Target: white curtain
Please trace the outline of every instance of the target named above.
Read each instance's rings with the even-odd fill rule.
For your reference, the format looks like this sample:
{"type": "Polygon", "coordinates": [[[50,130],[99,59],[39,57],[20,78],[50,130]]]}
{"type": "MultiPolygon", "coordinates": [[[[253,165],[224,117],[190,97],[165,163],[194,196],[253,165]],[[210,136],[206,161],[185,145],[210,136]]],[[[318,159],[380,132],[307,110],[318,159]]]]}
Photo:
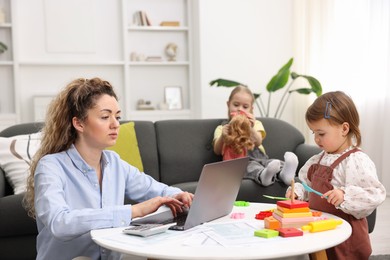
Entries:
{"type": "MultiPolygon", "coordinates": [[[[295,0],[295,30],[297,36],[294,52],[301,60],[301,66],[305,68],[306,73],[319,79],[323,87],[324,92],[339,90],[344,91],[352,97],[360,113],[362,137],[362,147],[375,163],[377,168],[379,178],[390,192],[390,60],[390,1],[386,0],[295,0]]],[[[306,136],[306,140],[313,140],[312,136],[306,136]]],[[[302,121],[296,123],[301,126],[302,121]]]]}

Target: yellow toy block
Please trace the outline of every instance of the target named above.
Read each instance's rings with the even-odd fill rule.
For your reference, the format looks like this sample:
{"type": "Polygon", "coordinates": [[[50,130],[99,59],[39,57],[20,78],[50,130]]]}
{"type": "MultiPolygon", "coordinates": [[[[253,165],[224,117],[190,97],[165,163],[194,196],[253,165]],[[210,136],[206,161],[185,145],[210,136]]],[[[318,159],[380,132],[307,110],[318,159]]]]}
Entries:
{"type": "Polygon", "coordinates": [[[281,228],[281,224],[278,220],[271,216],[264,219],[264,226],[266,229],[270,229],[275,230],[281,228]]]}
{"type": "Polygon", "coordinates": [[[328,219],[326,220],[322,220],[311,222],[308,225],[302,226],[301,230],[307,230],[311,232],[317,232],[329,230],[334,229],[339,225],[342,224],[343,221],[339,219],[338,220],[334,219],[328,219]]]}

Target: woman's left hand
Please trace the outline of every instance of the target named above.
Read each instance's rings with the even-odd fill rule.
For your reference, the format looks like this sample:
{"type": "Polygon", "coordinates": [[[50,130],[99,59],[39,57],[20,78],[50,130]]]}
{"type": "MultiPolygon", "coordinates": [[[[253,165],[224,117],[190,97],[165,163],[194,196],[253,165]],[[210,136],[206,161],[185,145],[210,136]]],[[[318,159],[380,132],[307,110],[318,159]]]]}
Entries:
{"type": "Polygon", "coordinates": [[[192,193],[186,192],[182,192],[172,197],[180,201],[184,204],[184,206],[189,208],[191,205],[194,195],[192,193]]]}

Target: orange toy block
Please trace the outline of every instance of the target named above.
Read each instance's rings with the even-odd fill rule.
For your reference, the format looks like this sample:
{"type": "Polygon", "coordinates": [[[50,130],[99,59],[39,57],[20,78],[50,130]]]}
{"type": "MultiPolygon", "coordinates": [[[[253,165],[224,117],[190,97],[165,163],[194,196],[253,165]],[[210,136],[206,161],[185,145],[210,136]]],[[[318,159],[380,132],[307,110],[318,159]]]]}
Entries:
{"type": "Polygon", "coordinates": [[[279,206],[277,206],[277,209],[282,212],[285,213],[291,213],[306,212],[310,212],[310,211],[309,207],[294,208],[292,209],[286,208],[279,206]]]}
{"type": "Polygon", "coordinates": [[[276,219],[273,217],[271,216],[264,219],[264,227],[267,229],[277,230],[278,229],[281,227],[281,223],[276,219]]]}
{"type": "Polygon", "coordinates": [[[296,228],[280,228],[279,230],[278,228],[279,234],[279,236],[286,237],[303,236],[303,231],[300,230],[296,228]]]}
{"type": "Polygon", "coordinates": [[[284,213],[278,210],[275,210],[274,213],[284,218],[291,218],[308,217],[312,217],[312,213],[309,211],[310,212],[305,212],[289,213],[284,213]]]}
{"type": "Polygon", "coordinates": [[[329,230],[334,229],[339,225],[342,224],[343,221],[339,219],[328,219],[326,220],[322,220],[311,222],[308,225],[302,226],[301,230],[307,230],[311,232],[317,232],[329,230]]]}
{"type": "Polygon", "coordinates": [[[322,212],[318,211],[312,211],[312,215],[315,217],[320,217],[322,214],[322,212]]]}
{"type": "Polygon", "coordinates": [[[277,201],[277,204],[278,206],[290,209],[301,208],[305,207],[309,207],[309,203],[304,201],[297,200],[291,201],[292,200],[287,200],[285,201],[277,201]]]}

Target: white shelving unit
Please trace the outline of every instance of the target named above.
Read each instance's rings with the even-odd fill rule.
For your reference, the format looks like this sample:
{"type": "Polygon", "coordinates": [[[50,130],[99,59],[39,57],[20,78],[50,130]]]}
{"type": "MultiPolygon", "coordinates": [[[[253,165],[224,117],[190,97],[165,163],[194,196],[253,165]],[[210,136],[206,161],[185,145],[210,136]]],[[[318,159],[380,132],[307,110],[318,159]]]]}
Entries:
{"type": "Polygon", "coordinates": [[[17,122],[15,99],[14,87],[15,81],[15,65],[13,51],[13,34],[12,17],[11,13],[12,9],[9,0],[0,0],[0,8],[1,16],[4,16],[4,21],[0,21],[0,41],[6,45],[8,49],[4,53],[0,54],[0,84],[1,88],[0,103],[0,131],[8,126],[17,122]]]}
{"type": "Polygon", "coordinates": [[[96,76],[101,77],[111,82],[117,92],[123,112],[122,118],[130,120],[151,120],[192,118],[194,114],[192,72],[194,67],[192,57],[192,0],[103,0],[98,2],[87,0],[81,3],[76,0],[62,1],[55,4],[49,0],[0,0],[0,8],[4,8],[6,15],[6,23],[0,25],[0,40],[7,44],[9,50],[0,56],[0,76],[1,80],[0,111],[0,129],[18,122],[29,122],[38,118],[34,110],[34,102],[37,98],[54,96],[71,80],[78,77],[92,78],[96,76]],[[168,86],[180,86],[182,90],[182,109],[172,110],[159,109],[165,100],[164,89],[168,86]],[[133,23],[133,15],[140,10],[145,11],[153,26],[138,26],[133,23]],[[176,61],[169,61],[164,49],[169,42],[178,45],[176,61]],[[147,56],[161,56],[162,61],[135,61],[130,59],[133,52],[147,56]],[[150,101],[155,110],[137,110],[137,104],[140,99],[150,101]],[[181,26],[160,26],[160,21],[179,21],[181,26]],[[65,15],[67,11],[72,11],[72,19],[65,15]],[[82,46],[78,46],[76,42],[83,42],[82,46]],[[64,28],[64,24],[72,29],[64,28]]]}
{"type": "Polygon", "coordinates": [[[124,47],[127,85],[125,95],[129,97],[127,109],[127,113],[131,118],[157,120],[171,118],[190,118],[192,115],[192,104],[190,99],[192,92],[192,74],[193,66],[192,57],[191,4],[190,0],[168,0],[164,1],[154,0],[123,0],[124,20],[125,27],[124,38],[124,47]],[[164,107],[165,99],[164,87],[179,86],[182,92],[182,109],[178,110],[162,110],[158,108],[164,107]],[[169,57],[165,55],[165,48],[169,43],[173,43],[177,45],[177,55],[175,61],[169,61],[169,57]],[[149,26],[145,25],[141,26],[133,20],[139,11],[145,12],[151,22],[149,26]],[[139,100],[148,101],[158,110],[148,111],[137,110],[137,106],[139,100]],[[179,22],[179,26],[160,26],[161,21],[175,21],[179,22]],[[161,61],[143,61],[150,56],[154,56],[161,57],[161,61]]]}

